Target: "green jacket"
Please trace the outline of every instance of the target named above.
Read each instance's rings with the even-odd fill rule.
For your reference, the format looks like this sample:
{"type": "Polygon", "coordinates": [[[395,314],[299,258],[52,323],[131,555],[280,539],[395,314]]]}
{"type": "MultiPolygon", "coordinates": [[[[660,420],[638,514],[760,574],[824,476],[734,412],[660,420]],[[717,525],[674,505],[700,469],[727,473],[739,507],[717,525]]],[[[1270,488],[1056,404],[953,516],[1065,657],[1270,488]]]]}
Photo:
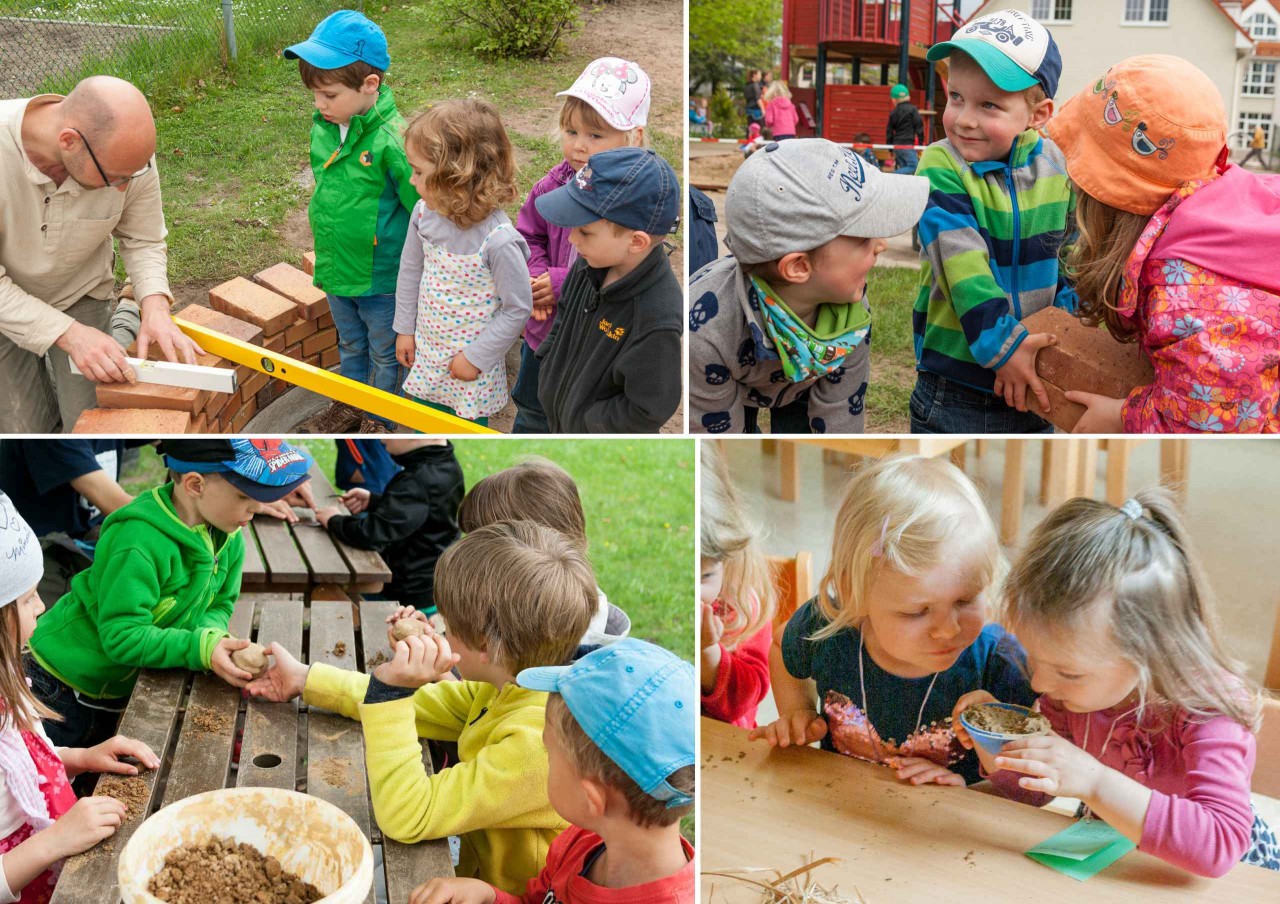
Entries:
{"type": "Polygon", "coordinates": [[[142,495],[109,516],[104,523],[91,567],[73,577],[70,591],[40,617],[29,645],[34,658],[52,675],[83,694],[95,698],[128,696],[141,668],[178,668],[208,670],[216,643],[228,634],[228,623],[240,589],[245,544],[240,529],[228,535],[204,525],[189,527],[176,516],[172,502],[173,484],[167,484],[142,495]]]}
{"type": "Polygon", "coordinates": [[[409,225],[409,214],[419,197],[410,182],[411,170],[404,153],[402,134],[405,125],[389,88],[383,87],[373,108],[364,115],[351,118],[345,142],[341,140],[339,127],[315,112],[311,135],[310,160],[316,184],[308,209],[316,256],[314,284],[329,294],[352,297],[395,293],[401,253],[409,225]]]}

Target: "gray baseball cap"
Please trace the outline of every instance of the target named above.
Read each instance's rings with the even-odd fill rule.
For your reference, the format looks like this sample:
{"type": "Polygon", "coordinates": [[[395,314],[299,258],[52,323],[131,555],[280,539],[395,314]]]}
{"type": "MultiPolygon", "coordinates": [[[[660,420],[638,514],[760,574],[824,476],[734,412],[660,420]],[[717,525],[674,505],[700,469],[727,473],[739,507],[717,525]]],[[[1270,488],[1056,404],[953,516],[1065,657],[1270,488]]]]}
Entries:
{"type": "Polygon", "coordinates": [[[931,188],[926,178],[882,173],[852,151],[825,139],[812,138],[769,143],[746,160],[731,180],[726,197],[727,246],[742,263],[753,264],[776,260],[789,253],[812,250],[842,235],[869,238],[889,237],[908,231],[921,217],[931,188]]]}

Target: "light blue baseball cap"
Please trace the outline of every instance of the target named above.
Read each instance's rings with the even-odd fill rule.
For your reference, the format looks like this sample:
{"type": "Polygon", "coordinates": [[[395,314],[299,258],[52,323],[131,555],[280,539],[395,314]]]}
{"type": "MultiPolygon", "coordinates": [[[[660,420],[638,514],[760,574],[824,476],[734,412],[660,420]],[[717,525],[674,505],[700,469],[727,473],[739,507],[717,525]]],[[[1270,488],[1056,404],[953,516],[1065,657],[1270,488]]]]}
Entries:
{"type": "Polygon", "coordinates": [[[696,683],[692,666],[661,647],[633,638],[625,638],[589,653],[568,666],[531,668],[521,671],[516,679],[520,687],[560,694],[569,710],[590,739],[649,796],[665,802],[668,809],[693,803],[693,796],[673,788],[666,780],[673,772],[695,763],[696,683]]]}
{"type": "Polygon", "coordinates": [[[379,70],[386,71],[390,64],[387,41],[384,33],[380,27],[360,13],[352,10],[339,10],[321,21],[307,40],[287,47],[283,52],[284,59],[303,59],[319,69],[328,70],[338,69],[358,61],[362,61],[379,70]]]}

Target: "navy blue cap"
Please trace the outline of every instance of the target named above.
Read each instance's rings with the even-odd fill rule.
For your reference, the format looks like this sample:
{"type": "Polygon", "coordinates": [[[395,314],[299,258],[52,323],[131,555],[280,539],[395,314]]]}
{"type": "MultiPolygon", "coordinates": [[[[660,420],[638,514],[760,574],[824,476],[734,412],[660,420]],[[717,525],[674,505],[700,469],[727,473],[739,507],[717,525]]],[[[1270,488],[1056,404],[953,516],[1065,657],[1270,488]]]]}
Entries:
{"type": "Polygon", "coordinates": [[[653,150],[635,147],[623,147],[600,152],[590,157],[587,164],[562,187],[538,197],[535,201],[536,209],[547,221],[564,228],[580,227],[604,219],[624,227],[654,235],[664,235],[673,231],[679,220],[682,198],[675,170],[653,150]]]}
{"type": "Polygon", "coordinates": [[[178,473],[217,473],[246,495],[259,502],[274,502],[286,496],[309,478],[310,459],[306,453],[283,440],[236,438],[231,439],[201,440],[164,440],[160,446],[169,469],[178,473]]]}
{"type": "Polygon", "coordinates": [[[317,25],[308,40],[286,48],[283,53],[286,59],[300,58],[320,69],[331,70],[344,67],[358,61],[362,61],[379,70],[386,71],[391,64],[385,35],[380,27],[360,13],[352,10],[341,10],[328,16],[317,25]]]}

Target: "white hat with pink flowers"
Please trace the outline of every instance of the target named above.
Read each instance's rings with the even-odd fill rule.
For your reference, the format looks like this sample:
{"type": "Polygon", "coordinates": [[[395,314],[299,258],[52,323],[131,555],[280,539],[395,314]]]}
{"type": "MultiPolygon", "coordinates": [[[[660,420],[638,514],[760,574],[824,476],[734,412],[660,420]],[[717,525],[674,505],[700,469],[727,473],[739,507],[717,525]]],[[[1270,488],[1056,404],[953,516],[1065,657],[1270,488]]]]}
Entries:
{"type": "Polygon", "coordinates": [[[651,97],[651,85],[649,77],[636,63],[615,57],[605,57],[591,61],[569,90],[559,92],[556,96],[571,96],[579,98],[591,106],[615,129],[626,131],[646,126],[651,97]]]}

